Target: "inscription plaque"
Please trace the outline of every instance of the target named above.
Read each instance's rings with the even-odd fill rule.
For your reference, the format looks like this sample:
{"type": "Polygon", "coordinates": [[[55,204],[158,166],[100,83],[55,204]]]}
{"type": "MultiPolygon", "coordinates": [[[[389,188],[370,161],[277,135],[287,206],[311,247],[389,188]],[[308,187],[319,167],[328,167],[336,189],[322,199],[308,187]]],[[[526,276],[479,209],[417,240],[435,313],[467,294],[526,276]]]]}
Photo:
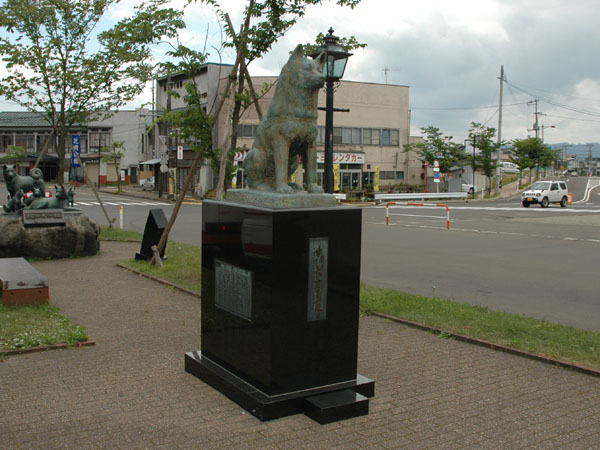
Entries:
{"type": "Polygon", "coordinates": [[[215,260],[215,305],[218,307],[249,321],[252,321],[252,272],[216,259],[215,260]]]}
{"type": "Polygon", "coordinates": [[[23,224],[25,226],[64,226],[66,223],[64,216],[64,210],[60,209],[52,209],[30,210],[26,209],[22,210],[23,224]]]}
{"type": "Polygon", "coordinates": [[[328,257],[328,238],[309,238],[309,251],[308,255],[309,261],[308,284],[308,301],[307,318],[308,322],[326,320],[327,298],[327,279],[328,257]]]}

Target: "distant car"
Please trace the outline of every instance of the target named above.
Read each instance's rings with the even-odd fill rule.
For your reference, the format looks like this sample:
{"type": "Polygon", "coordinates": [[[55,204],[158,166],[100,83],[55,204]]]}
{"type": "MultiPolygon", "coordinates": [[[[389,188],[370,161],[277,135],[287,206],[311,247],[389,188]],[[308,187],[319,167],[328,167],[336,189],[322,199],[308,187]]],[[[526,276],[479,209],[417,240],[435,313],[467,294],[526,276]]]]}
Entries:
{"type": "Polygon", "coordinates": [[[475,192],[475,188],[473,184],[470,184],[466,182],[463,180],[461,180],[461,191],[464,192],[468,192],[469,195],[471,195],[475,192]]]}
{"type": "Polygon", "coordinates": [[[143,191],[150,190],[154,190],[155,182],[154,177],[152,177],[142,181],[141,186],[143,191]]]}
{"type": "Polygon", "coordinates": [[[522,204],[524,207],[528,207],[532,204],[540,204],[542,208],[546,208],[551,203],[560,203],[560,207],[566,207],[568,203],[568,189],[566,183],[563,181],[539,181],[534,183],[531,187],[525,190],[521,195],[522,204]]]}
{"type": "Polygon", "coordinates": [[[511,174],[515,174],[519,173],[519,169],[517,165],[513,163],[509,162],[502,162],[498,164],[502,173],[511,174]]]}

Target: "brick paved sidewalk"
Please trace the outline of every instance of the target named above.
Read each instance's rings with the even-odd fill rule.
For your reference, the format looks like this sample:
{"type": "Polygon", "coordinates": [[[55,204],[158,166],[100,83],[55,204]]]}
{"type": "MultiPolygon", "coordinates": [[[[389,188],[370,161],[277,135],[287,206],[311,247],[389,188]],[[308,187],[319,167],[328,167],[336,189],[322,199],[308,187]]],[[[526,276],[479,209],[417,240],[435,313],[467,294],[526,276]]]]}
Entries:
{"type": "Polygon", "coordinates": [[[96,340],[94,347],[13,356],[0,363],[0,448],[336,448],[404,447],[409,448],[600,448],[600,379],[531,360],[440,337],[374,317],[361,318],[360,327],[359,372],[376,380],[376,394],[369,415],[321,427],[303,414],[263,423],[184,370],[184,352],[200,348],[200,300],[113,266],[118,262],[132,257],[140,245],[102,242],[102,254],[95,257],[34,263],[35,267],[49,278],[51,300],[96,340]]]}

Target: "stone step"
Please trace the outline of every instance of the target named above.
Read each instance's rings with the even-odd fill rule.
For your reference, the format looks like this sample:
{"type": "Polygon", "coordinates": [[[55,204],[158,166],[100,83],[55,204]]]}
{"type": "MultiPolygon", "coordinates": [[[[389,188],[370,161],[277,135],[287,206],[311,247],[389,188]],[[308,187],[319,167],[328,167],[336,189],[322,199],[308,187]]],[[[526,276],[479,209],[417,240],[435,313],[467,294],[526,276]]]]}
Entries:
{"type": "Polygon", "coordinates": [[[304,411],[306,415],[320,424],[326,424],[368,414],[369,408],[369,399],[364,396],[349,389],[338,391],[306,398],[304,401],[304,411]]]}

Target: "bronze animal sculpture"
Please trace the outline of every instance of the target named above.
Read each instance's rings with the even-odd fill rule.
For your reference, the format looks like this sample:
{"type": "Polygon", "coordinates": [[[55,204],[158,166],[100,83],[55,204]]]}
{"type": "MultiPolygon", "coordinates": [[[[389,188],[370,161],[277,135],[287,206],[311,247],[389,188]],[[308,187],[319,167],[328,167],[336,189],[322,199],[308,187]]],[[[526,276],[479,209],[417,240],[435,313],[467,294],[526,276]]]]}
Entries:
{"type": "Polygon", "coordinates": [[[67,206],[66,203],[68,200],[68,194],[64,187],[65,186],[55,186],[56,193],[53,197],[49,198],[41,197],[42,198],[37,197],[24,209],[62,209],[65,211],[81,211],[80,209],[67,206]]]}
{"type": "Polygon", "coordinates": [[[30,176],[22,176],[18,175],[13,165],[3,165],[3,175],[6,183],[7,189],[11,197],[14,197],[17,192],[21,189],[24,193],[32,191],[33,192],[36,188],[45,191],[45,185],[43,177],[43,172],[38,168],[34,168],[30,170],[30,176]]]}
{"type": "Polygon", "coordinates": [[[20,190],[15,193],[15,195],[11,197],[5,205],[3,205],[3,208],[6,213],[10,213],[18,211],[24,207],[24,194],[22,190],[20,190]]]}
{"type": "Polygon", "coordinates": [[[303,188],[294,184],[287,184],[298,163],[298,155],[302,155],[302,159],[306,170],[306,190],[311,193],[322,193],[323,189],[317,183],[317,149],[316,144],[318,132],[317,123],[317,103],[319,90],[324,84],[323,70],[326,59],[324,52],[315,60],[304,58],[302,45],[298,45],[283,68],[279,77],[273,99],[267,112],[259,125],[253,146],[246,156],[244,163],[244,167],[248,175],[248,186],[253,189],[289,194],[303,188]]]}

